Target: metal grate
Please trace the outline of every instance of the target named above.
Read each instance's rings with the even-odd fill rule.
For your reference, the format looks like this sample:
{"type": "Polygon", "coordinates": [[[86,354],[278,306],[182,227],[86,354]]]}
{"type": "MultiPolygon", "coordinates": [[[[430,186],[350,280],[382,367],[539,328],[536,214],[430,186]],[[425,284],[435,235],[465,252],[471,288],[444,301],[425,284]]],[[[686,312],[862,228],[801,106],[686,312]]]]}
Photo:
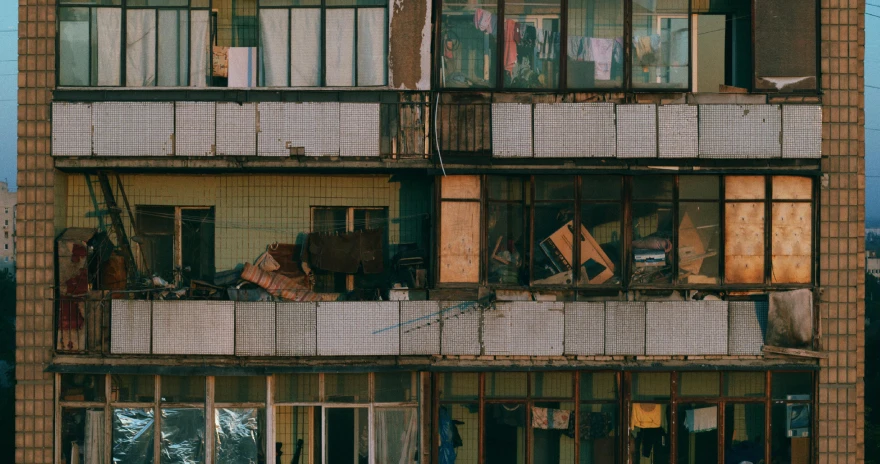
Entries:
{"type": "Polygon", "coordinates": [[[645,320],[646,308],[645,303],[635,302],[607,302],[605,308],[605,355],[645,355],[645,320]]]}
{"type": "Polygon", "coordinates": [[[565,304],[565,344],[564,353],[570,355],[600,355],[604,354],[605,332],[605,304],[600,302],[570,302],[565,304]]]}
{"type": "Polygon", "coordinates": [[[532,134],[532,104],[503,103],[503,104],[491,104],[491,125],[493,157],[533,157],[532,134]]]}
{"type": "Polygon", "coordinates": [[[127,300],[113,300],[111,304],[111,354],[150,354],[151,312],[151,302],[147,301],[127,300]]]}
{"type": "Polygon", "coordinates": [[[646,343],[645,354],[650,355],[721,355],[727,353],[728,323],[727,301],[675,301],[671,302],[647,302],[646,319],[646,343]]]}
{"type": "Polygon", "coordinates": [[[92,104],[93,138],[93,151],[96,156],[165,156],[173,154],[174,116],[174,107],[172,103],[118,102],[100,102],[92,104]]]}
{"type": "Polygon", "coordinates": [[[658,108],[659,129],[658,134],[659,158],[696,158],[698,154],[698,106],[686,105],[663,105],[658,108]]]}
{"type": "Polygon", "coordinates": [[[317,309],[317,355],[323,356],[360,355],[368,356],[379,355],[399,355],[399,306],[397,302],[362,302],[319,302],[317,309]]]}
{"type": "Polygon", "coordinates": [[[566,103],[564,104],[536,104],[534,110],[534,150],[536,158],[553,158],[570,157],[575,158],[616,157],[616,136],[614,103],[566,103]]]}
{"type": "Polygon", "coordinates": [[[728,355],[761,355],[767,328],[769,306],[768,302],[732,301],[729,305],[729,332],[728,355]]]}
{"type": "Polygon", "coordinates": [[[276,336],[275,313],[275,302],[235,302],[235,356],[275,356],[275,340],[276,336]]]}
{"type": "Polygon", "coordinates": [[[400,355],[435,355],[440,354],[440,321],[441,315],[439,301],[400,301],[400,355]]]}
{"type": "Polygon", "coordinates": [[[783,137],[782,154],[783,158],[820,158],[822,141],[822,107],[817,105],[782,105],[783,126],[782,131],[783,137]]]}
{"type": "Polygon", "coordinates": [[[781,128],[781,111],[779,105],[699,105],[699,156],[703,158],[775,158],[781,156],[780,132],[781,128]]]}
{"type": "Polygon", "coordinates": [[[216,104],[216,155],[221,156],[255,156],[257,139],[256,130],[256,104],[248,103],[243,104],[222,102],[216,104]]]}
{"type": "Polygon", "coordinates": [[[90,104],[72,103],[53,103],[52,110],[52,156],[92,156],[92,110],[90,104]]]}
{"type": "Polygon", "coordinates": [[[276,356],[315,356],[317,352],[317,334],[316,303],[302,302],[287,302],[283,303],[276,303],[276,356]]]}
{"type": "Polygon", "coordinates": [[[379,156],[380,120],[380,104],[362,103],[358,104],[350,103],[339,104],[339,156],[379,156]]]}
{"type": "Polygon", "coordinates": [[[617,158],[657,158],[657,106],[652,104],[633,104],[631,105],[617,105],[617,158]]]}
{"type": "Polygon", "coordinates": [[[234,355],[235,307],[232,301],[153,301],[153,354],[234,355]]]}
{"type": "Polygon", "coordinates": [[[443,315],[441,319],[441,354],[446,355],[481,355],[480,330],[482,312],[476,302],[450,301],[441,303],[441,311],[443,315]]]}
{"type": "Polygon", "coordinates": [[[215,148],[216,114],[216,103],[200,102],[176,102],[176,130],[175,137],[176,143],[175,154],[179,156],[213,156],[215,148]]]}

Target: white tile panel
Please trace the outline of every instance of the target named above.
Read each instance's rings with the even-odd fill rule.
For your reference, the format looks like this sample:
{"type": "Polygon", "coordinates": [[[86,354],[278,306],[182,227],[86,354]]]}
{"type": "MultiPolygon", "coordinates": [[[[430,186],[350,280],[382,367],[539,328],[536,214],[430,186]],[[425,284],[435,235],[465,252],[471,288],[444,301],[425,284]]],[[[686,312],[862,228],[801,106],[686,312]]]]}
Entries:
{"type": "Polygon", "coordinates": [[[376,103],[340,103],[339,108],[339,155],[344,157],[349,156],[357,157],[374,156],[379,156],[380,130],[380,105],[376,103]]]}
{"type": "Polygon", "coordinates": [[[317,356],[317,317],[316,312],[317,304],[313,302],[285,302],[276,304],[276,356],[317,356]]]}
{"type": "Polygon", "coordinates": [[[112,300],[111,305],[111,332],[110,337],[111,345],[110,350],[112,354],[150,354],[151,320],[151,302],[140,300],[112,300]]]}
{"type": "Polygon", "coordinates": [[[216,155],[221,156],[255,156],[257,147],[257,103],[246,103],[242,104],[227,102],[216,103],[216,155]]]}
{"type": "Polygon", "coordinates": [[[441,355],[481,355],[480,331],[482,312],[476,302],[448,301],[441,303],[441,355]]]}
{"type": "Polygon", "coordinates": [[[339,156],[340,104],[335,102],[280,103],[276,102],[259,103],[260,120],[259,151],[260,156],[288,156],[292,154],[303,153],[307,156],[339,156]]]}
{"type": "Polygon", "coordinates": [[[728,355],[761,355],[767,328],[769,306],[767,301],[754,302],[750,301],[730,301],[729,306],[729,328],[728,355]]]}
{"type": "Polygon", "coordinates": [[[555,356],[563,355],[564,333],[564,302],[506,302],[496,304],[496,309],[483,312],[483,354],[490,355],[555,356]]]}
{"type": "Polygon", "coordinates": [[[777,105],[699,105],[699,129],[700,139],[699,144],[700,158],[757,158],[759,159],[781,157],[781,108],[777,105]]]}
{"type": "Polygon", "coordinates": [[[174,116],[174,104],[162,102],[97,102],[92,105],[93,142],[93,151],[96,156],[168,156],[173,154],[174,116]]]}
{"type": "Polygon", "coordinates": [[[698,107],[694,105],[662,105],[657,110],[659,128],[658,132],[659,158],[698,158],[698,107]]]}
{"type": "Polygon", "coordinates": [[[728,350],[728,310],[726,301],[673,301],[671,302],[648,302],[646,316],[646,355],[725,355],[728,350]]]}
{"type": "Polygon", "coordinates": [[[657,106],[652,104],[629,104],[627,105],[617,105],[617,158],[657,158],[657,106]]]}
{"type": "Polygon", "coordinates": [[[534,152],[536,158],[573,158],[616,157],[615,105],[610,103],[561,103],[559,104],[536,104],[534,110],[534,152]]]}
{"type": "Polygon", "coordinates": [[[287,128],[287,107],[290,103],[276,102],[264,102],[258,104],[259,114],[259,124],[258,143],[260,156],[291,156],[291,143],[287,128]]]}
{"type": "Polygon", "coordinates": [[[377,302],[360,301],[356,302],[319,302],[317,309],[317,356],[347,356],[399,355],[400,350],[399,325],[399,304],[395,302],[377,302]]]}
{"type": "Polygon", "coordinates": [[[565,307],[565,344],[564,353],[568,355],[603,355],[605,346],[605,304],[600,302],[566,302],[565,307]]]}
{"type": "Polygon", "coordinates": [[[176,102],[176,127],[175,140],[176,144],[175,151],[175,156],[213,156],[215,149],[216,114],[216,102],[176,102]]]}
{"type": "Polygon", "coordinates": [[[821,158],[822,132],[822,107],[818,105],[782,105],[783,127],[782,141],[783,139],[782,154],[783,158],[821,158]]]}
{"type": "Polygon", "coordinates": [[[52,156],[92,156],[92,111],[91,104],[85,103],[69,103],[57,102],[52,104],[52,156]]]}
{"type": "Polygon", "coordinates": [[[440,355],[440,321],[441,315],[439,301],[400,301],[400,355],[440,355]]]}
{"type": "Polygon", "coordinates": [[[505,103],[491,104],[491,125],[493,157],[533,157],[532,134],[532,104],[505,103]]]}
{"type": "Polygon", "coordinates": [[[637,302],[606,302],[605,307],[605,355],[645,355],[645,303],[637,302]]]}
{"type": "Polygon", "coordinates": [[[235,302],[235,356],[271,356],[275,355],[276,324],[275,307],[275,302],[235,302]]]}
{"type": "Polygon", "coordinates": [[[153,354],[186,355],[234,355],[235,309],[233,301],[153,301],[153,354]]]}

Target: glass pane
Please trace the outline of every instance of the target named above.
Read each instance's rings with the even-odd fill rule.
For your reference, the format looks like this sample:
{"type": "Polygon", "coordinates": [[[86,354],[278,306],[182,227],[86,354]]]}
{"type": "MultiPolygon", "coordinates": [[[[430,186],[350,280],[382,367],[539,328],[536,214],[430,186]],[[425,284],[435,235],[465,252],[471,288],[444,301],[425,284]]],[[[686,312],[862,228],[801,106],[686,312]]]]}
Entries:
{"type": "Polygon", "coordinates": [[[717,372],[680,372],[678,382],[680,396],[699,396],[703,397],[720,395],[720,374],[717,372]]]}
{"type": "Polygon", "coordinates": [[[67,463],[77,462],[84,463],[102,463],[104,459],[104,411],[99,409],[63,408],[61,415],[61,461],[67,463]]]}
{"type": "Polygon", "coordinates": [[[764,458],[765,409],[764,404],[755,403],[747,404],[727,404],[725,411],[725,463],[732,463],[751,462],[755,463],[762,462],[764,458]]]}
{"type": "Polygon", "coordinates": [[[692,175],[679,176],[679,198],[683,200],[714,200],[719,199],[719,187],[720,181],[718,176],[692,175]]]}
{"type": "Polygon", "coordinates": [[[677,463],[682,464],[693,464],[711,462],[718,462],[718,409],[716,405],[689,403],[691,404],[679,404],[678,409],[678,455],[677,463]]]}
{"type": "Polygon", "coordinates": [[[774,200],[778,199],[787,200],[808,200],[812,199],[812,180],[806,177],[788,176],[774,176],[772,179],[772,187],[773,191],[772,196],[774,200]]]}
{"type": "Polygon", "coordinates": [[[663,200],[673,200],[674,176],[639,176],[632,179],[632,184],[633,198],[638,199],[663,200]]]}
{"type": "Polygon", "coordinates": [[[581,196],[582,200],[618,200],[622,198],[622,177],[613,175],[604,175],[602,176],[582,176],[581,185],[581,196]]]}
{"type": "Polygon", "coordinates": [[[765,180],[764,176],[725,176],[725,198],[729,200],[758,199],[764,199],[766,195],[765,180]]]}
{"type": "Polygon", "coordinates": [[[415,375],[410,372],[405,372],[401,373],[378,373],[374,374],[374,402],[397,402],[414,401],[417,396],[417,380],[415,375]]]}
{"type": "Polygon", "coordinates": [[[539,372],[530,374],[531,380],[531,396],[537,398],[569,398],[573,397],[573,374],[568,372],[539,372]]]}
{"type": "Polygon", "coordinates": [[[90,84],[89,71],[90,48],[89,39],[90,29],[88,8],[59,8],[59,85],[66,86],[86,86],[90,84]]]}
{"type": "Polygon", "coordinates": [[[772,455],[773,461],[794,464],[810,464],[812,452],[810,442],[812,418],[809,404],[773,404],[772,409],[771,426],[772,444],[772,455]]]}
{"type": "MultiPolygon", "coordinates": [[[[321,10],[317,8],[299,8],[291,10],[290,42],[297,45],[290,50],[291,57],[290,86],[320,86],[322,77],[321,72],[321,10]]],[[[316,1],[315,5],[320,4],[316,1]]]]}
{"type": "MultiPolygon", "coordinates": [[[[534,232],[535,242],[534,246],[533,283],[540,285],[567,285],[573,282],[572,270],[574,261],[573,257],[574,245],[574,201],[562,203],[536,203],[534,211],[534,232]]],[[[590,258],[599,256],[593,247],[587,245],[587,255],[580,258],[582,263],[590,258]]]]}
{"type": "Polygon", "coordinates": [[[765,393],[765,373],[761,372],[729,372],[724,374],[725,378],[724,382],[725,386],[725,396],[734,397],[763,397],[765,393]]]}
{"type": "Polygon", "coordinates": [[[439,462],[444,463],[467,464],[475,464],[479,462],[479,430],[478,405],[464,405],[450,404],[439,407],[439,462]]]}
{"type": "Polygon", "coordinates": [[[92,24],[91,77],[91,84],[101,86],[117,86],[121,84],[121,55],[122,39],[121,30],[122,14],[120,8],[97,8],[93,10],[92,24]]]}
{"type": "Polygon", "coordinates": [[[369,458],[369,431],[368,410],[364,408],[327,408],[327,435],[326,450],[328,463],[367,463],[369,458]]]}
{"type": "Polygon", "coordinates": [[[510,372],[508,373],[485,373],[485,395],[490,398],[511,397],[523,397],[527,396],[528,380],[526,372],[510,372]]]}
{"type": "Polygon", "coordinates": [[[326,77],[326,85],[331,86],[355,86],[355,80],[355,10],[337,8],[325,10],[325,27],[327,31],[335,31],[335,33],[326,35],[325,67],[328,71],[326,77]]]}
{"type": "Polygon", "coordinates": [[[670,283],[672,275],[672,234],[673,220],[671,203],[657,203],[633,202],[633,237],[632,241],[633,255],[633,268],[632,283],[670,283]]]}
{"type": "Polygon", "coordinates": [[[666,463],[670,462],[670,435],[669,424],[671,424],[670,415],[670,406],[665,404],[643,403],[634,403],[632,407],[630,419],[630,434],[633,438],[631,449],[631,463],[636,464],[643,464],[666,463]]]}
{"type": "Polygon", "coordinates": [[[185,10],[158,10],[158,22],[159,30],[157,50],[158,60],[158,86],[184,86],[188,84],[189,48],[189,12],[185,10]]]}
{"type": "Polygon", "coordinates": [[[265,424],[264,410],[251,408],[216,408],[215,412],[214,449],[214,462],[223,463],[257,464],[266,461],[262,450],[263,436],[265,424]]]}
{"type": "Polygon", "coordinates": [[[570,176],[535,176],[534,180],[535,186],[535,197],[536,201],[549,200],[573,200],[575,191],[574,177],[570,176]]]}
{"type": "Polygon", "coordinates": [[[121,5],[122,0],[60,0],[57,4],[64,5],[110,5],[108,6],[117,5],[121,5]]]}
{"type": "Polygon", "coordinates": [[[489,282],[493,283],[513,285],[523,284],[527,282],[526,260],[524,258],[526,250],[526,235],[523,225],[524,207],[520,204],[489,202],[488,232],[489,246],[489,282]]]}
{"type": "Polygon", "coordinates": [[[156,10],[141,10],[133,9],[127,11],[126,28],[126,86],[135,87],[156,86],[156,10]]]}
{"type": "Polygon", "coordinates": [[[309,406],[305,407],[287,406],[276,406],[275,411],[275,437],[276,459],[280,456],[281,463],[294,462],[309,463],[314,462],[320,464],[321,460],[322,408],[309,406]]]}
{"type": "Polygon", "coordinates": [[[320,400],[320,395],[319,374],[295,374],[293,375],[276,375],[274,379],[275,389],[274,401],[277,403],[284,402],[315,402],[320,400]]]}
{"type": "Polygon", "coordinates": [[[414,408],[376,408],[374,414],[375,418],[376,454],[375,463],[394,463],[419,462],[418,454],[418,411],[414,408]]]}
{"type": "Polygon", "coordinates": [[[698,284],[715,284],[719,283],[720,229],[720,205],[716,203],[702,203],[680,202],[679,207],[678,251],[679,255],[679,279],[681,283],[698,284]]]}
{"type": "Polygon", "coordinates": [[[161,384],[161,400],[164,402],[205,402],[205,376],[192,376],[188,377],[178,376],[162,376],[160,380],[161,384]]]}
{"type": "Polygon", "coordinates": [[[369,374],[324,374],[325,397],[325,401],[334,402],[350,402],[354,403],[369,402],[369,374]]]}
{"type": "Polygon", "coordinates": [[[360,8],[357,14],[357,86],[381,86],[387,83],[387,39],[386,10],[382,8],[360,8]]]}
{"type": "Polygon", "coordinates": [[[632,398],[635,400],[643,400],[666,399],[670,398],[670,373],[632,373],[632,398]]]}
{"type": "Polygon", "coordinates": [[[574,403],[568,402],[536,402],[531,409],[532,444],[531,442],[532,462],[536,464],[566,464],[575,462],[575,430],[574,403]]]}
{"type": "Polygon", "coordinates": [[[326,0],[325,4],[328,6],[387,6],[388,3],[387,0],[326,0]]]}
{"type": "Polygon", "coordinates": [[[155,377],[150,375],[111,375],[111,401],[116,402],[152,402],[154,398],[155,377]]]}
{"type": "Polygon", "coordinates": [[[210,5],[210,1],[212,0],[190,0],[190,7],[193,8],[208,8],[210,5]]]}
{"type": "Polygon", "coordinates": [[[772,381],[772,399],[808,400],[813,390],[812,375],[808,372],[774,372],[771,377],[772,381]],[[795,394],[798,397],[790,397],[795,394]]]}
{"type": "Polygon", "coordinates": [[[163,408],[161,412],[160,459],[161,464],[178,464],[203,463],[205,459],[205,413],[203,409],[189,408],[163,408]]]}
{"type": "Polygon", "coordinates": [[[620,87],[623,82],[623,49],[624,3],[617,0],[570,0],[568,4],[568,40],[567,44],[568,74],[567,87],[577,89],[620,87]]]}
{"type": "Polygon", "coordinates": [[[523,178],[518,177],[488,176],[489,199],[494,200],[518,201],[523,199],[523,178]]]}
{"type": "Polygon", "coordinates": [[[175,6],[184,7],[188,6],[188,0],[127,0],[127,6],[154,6],[158,7],[171,6],[175,6]]]}
{"type": "Polygon", "coordinates": [[[290,33],[289,27],[290,15],[288,10],[263,9],[259,11],[261,43],[261,60],[262,72],[260,77],[262,86],[285,86],[289,85],[288,74],[290,69],[288,40],[286,40],[290,33]]]}
{"type": "Polygon", "coordinates": [[[581,400],[613,400],[617,398],[617,376],[615,373],[603,372],[598,373],[583,372],[579,373],[580,393],[581,400]]]}
{"type": "Polygon", "coordinates": [[[273,7],[296,6],[318,6],[321,4],[320,0],[259,0],[260,7],[273,7]]]}
{"type": "Polygon", "coordinates": [[[112,463],[121,464],[149,463],[153,461],[154,449],[154,424],[153,409],[113,409],[112,463]]]}
{"type": "Polygon", "coordinates": [[[690,50],[689,37],[688,0],[666,0],[644,1],[633,1],[632,74],[633,88],[677,88],[686,89],[689,84],[689,54],[690,50]]]}
{"type": "Polygon", "coordinates": [[[582,262],[579,279],[581,285],[619,284],[622,250],[622,205],[618,203],[592,203],[582,202],[581,215],[582,226],[581,233],[581,245],[580,254],[582,262]]]}
{"type": "Polygon", "coordinates": [[[105,399],[105,375],[77,374],[62,374],[60,398],[61,401],[86,401],[103,402],[105,399]]]}
{"type": "Polygon", "coordinates": [[[617,404],[581,404],[578,420],[578,433],[580,441],[580,464],[613,464],[617,462],[617,457],[618,415],[617,404]]]}
{"type": "Polygon", "coordinates": [[[266,378],[261,376],[237,377],[218,377],[215,377],[215,403],[232,402],[265,402],[266,396],[266,378]]]}
{"type": "Polygon", "coordinates": [[[525,450],[528,431],[526,421],[526,405],[522,403],[507,403],[505,404],[487,404],[484,409],[485,413],[483,420],[484,430],[485,464],[506,464],[524,462],[526,458],[525,450]]]}
{"type": "Polygon", "coordinates": [[[534,0],[527,2],[505,2],[505,13],[503,47],[504,87],[517,89],[538,88],[548,89],[557,88],[559,84],[559,67],[560,59],[557,42],[554,36],[561,30],[560,19],[561,6],[559,0],[534,0]]]}
{"type": "Polygon", "coordinates": [[[475,1],[454,0],[442,2],[439,58],[441,71],[440,86],[448,88],[496,87],[497,46],[497,34],[498,24],[496,3],[488,1],[475,1]]]}
{"type": "Polygon", "coordinates": [[[444,373],[439,375],[439,395],[442,400],[477,400],[479,393],[479,373],[444,373]]]}

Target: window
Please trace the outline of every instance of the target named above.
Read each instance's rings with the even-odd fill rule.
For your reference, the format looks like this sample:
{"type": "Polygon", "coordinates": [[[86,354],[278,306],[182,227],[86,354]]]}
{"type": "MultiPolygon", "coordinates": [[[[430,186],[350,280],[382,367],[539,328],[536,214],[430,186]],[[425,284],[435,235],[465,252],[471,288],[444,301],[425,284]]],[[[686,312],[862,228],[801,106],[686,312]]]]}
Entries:
{"type": "Polygon", "coordinates": [[[148,270],[169,282],[188,284],[192,279],[212,281],[214,276],[214,207],[193,207],[137,205],[136,210],[139,235],[135,241],[148,270]]]}
{"type": "MultiPolygon", "coordinates": [[[[386,286],[382,278],[387,257],[388,243],[388,209],[384,207],[312,207],[312,232],[326,236],[333,236],[350,246],[356,241],[360,244],[359,252],[353,251],[347,254],[349,259],[330,258],[333,262],[322,259],[313,259],[314,263],[321,262],[314,270],[315,284],[315,291],[322,292],[374,291],[386,286]],[[375,257],[369,261],[363,259],[364,251],[375,257]]],[[[338,244],[316,245],[314,236],[310,236],[310,253],[315,254],[318,247],[338,248],[338,244]]]]}

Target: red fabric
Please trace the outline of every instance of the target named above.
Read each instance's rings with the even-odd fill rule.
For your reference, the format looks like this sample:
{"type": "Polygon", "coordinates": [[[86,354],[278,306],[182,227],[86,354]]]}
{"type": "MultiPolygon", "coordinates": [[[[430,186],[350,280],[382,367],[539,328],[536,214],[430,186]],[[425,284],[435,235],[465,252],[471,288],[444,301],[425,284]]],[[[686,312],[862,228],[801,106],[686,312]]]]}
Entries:
{"type": "Polygon", "coordinates": [[[512,73],[517,62],[517,51],[516,42],[518,42],[519,38],[517,38],[519,28],[517,24],[514,20],[505,20],[504,28],[504,67],[505,71],[512,73]]]}

